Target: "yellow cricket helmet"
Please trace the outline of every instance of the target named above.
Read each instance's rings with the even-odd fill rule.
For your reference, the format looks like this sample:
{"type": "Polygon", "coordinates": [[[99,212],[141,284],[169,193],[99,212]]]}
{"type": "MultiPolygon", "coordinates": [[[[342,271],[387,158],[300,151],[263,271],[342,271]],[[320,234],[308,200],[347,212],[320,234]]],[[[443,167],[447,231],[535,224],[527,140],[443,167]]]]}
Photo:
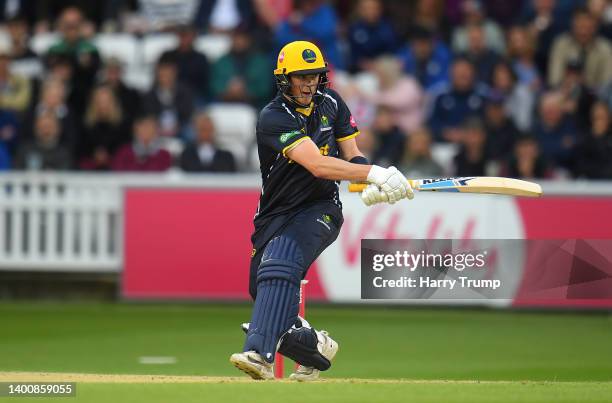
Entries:
{"type": "Polygon", "coordinates": [[[310,74],[323,73],[328,71],[327,65],[319,48],[313,43],[306,41],[295,41],[287,44],[283,47],[279,53],[277,61],[277,67],[274,71],[274,75],[305,74],[310,74]]]}
{"type": "Polygon", "coordinates": [[[319,48],[313,43],[306,41],[296,41],[286,44],[279,53],[277,61],[277,67],[274,72],[278,89],[289,98],[297,102],[294,96],[290,95],[290,85],[289,76],[292,74],[298,74],[302,75],[309,74],[320,74],[317,92],[313,97],[314,104],[317,105],[323,100],[323,93],[328,83],[327,75],[328,67],[319,48]]]}

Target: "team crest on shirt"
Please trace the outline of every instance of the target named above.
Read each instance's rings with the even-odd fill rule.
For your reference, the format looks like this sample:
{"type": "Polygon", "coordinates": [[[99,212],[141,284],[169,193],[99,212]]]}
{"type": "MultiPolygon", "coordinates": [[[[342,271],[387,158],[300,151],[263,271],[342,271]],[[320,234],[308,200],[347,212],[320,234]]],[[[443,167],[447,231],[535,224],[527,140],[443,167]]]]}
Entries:
{"type": "Polygon", "coordinates": [[[323,128],[329,127],[329,121],[327,117],[328,116],[323,115],[321,118],[321,124],[323,128]]]}

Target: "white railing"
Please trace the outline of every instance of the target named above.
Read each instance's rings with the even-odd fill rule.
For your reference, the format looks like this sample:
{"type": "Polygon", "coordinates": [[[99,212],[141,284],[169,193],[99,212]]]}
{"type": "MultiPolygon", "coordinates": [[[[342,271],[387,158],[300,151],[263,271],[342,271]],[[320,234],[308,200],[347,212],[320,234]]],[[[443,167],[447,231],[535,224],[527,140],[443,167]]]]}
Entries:
{"type": "MultiPolygon", "coordinates": [[[[36,173],[5,173],[0,175],[0,270],[91,271],[96,272],[120,271],[123,263],[123,198],[125,189],[133,187],[176,188],[247,188],[254,189],[260,187],[259,175],[193,175],[171,172],[166,174],[82,174],[36,173]]],[[[544,193],[550,195],[612,195],[612,182],[568,182],[543,182],[544,193]]]]}

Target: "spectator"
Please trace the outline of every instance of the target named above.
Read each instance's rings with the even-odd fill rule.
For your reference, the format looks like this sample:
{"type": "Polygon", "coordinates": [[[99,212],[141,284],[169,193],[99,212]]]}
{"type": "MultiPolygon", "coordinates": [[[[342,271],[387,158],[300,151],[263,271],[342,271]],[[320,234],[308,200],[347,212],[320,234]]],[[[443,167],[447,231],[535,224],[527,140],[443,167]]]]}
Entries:
{"type": "Polygon", "coordinates": [[[605,37],[608,41],[612,40],[612,3],[606,0],[587,0],[587,7],[590,13],[597,19],[599,28],[599,34],[603,37],[605,37]]]}
{"type": "Polygon", "coordinates": [[[520,130],[527,130],[531,129],[532,121],[535,105],[535,93],[527,87],[517,82],[517,77],[509,64],[505,62],[499,62],[494,67],[491,76],[490,82],[491,92],[504,98],[504,107],[506,113],[520,130]]]}
{"type": "Polygon", "coordinates": [[[16,17],[7,21],[7,30],[10,37],[10,55],[12,68],[29,78],[41,76],[43,72],[43,66],[39,58],[30,47],[29,42],[29,27],[25,18],[21,17],[16,17]]]}
{"type": "Polygon", "coordinates": [[[0,143],[1,147],[7,151],[12,154],[19,140],[19,123],[14,113],[9,111],[0,109],[0,143]]]}
{"type": "Polygon", "coordinates": [[[115,97],[121,105],[122,114],[127,127],[131,127],[134,119],[140,111],[141,107],[141,96],[139,92],[125,84],[122,78],[122,70],[123,66],[119,60],[115,58],[109,58],[105,63],[100,79],[100,84],[109,87],[113,92],[115,97]]]}
{"type": "Polygon", "coordinates": [[[209,63],[205,55],[201,53],[194,48],[194,43],[197,36],[197,32],[194,26],[188,25],[183,25],[176,29],[178,40],[178,45],[175,49],[165,52],[162,57],[171,58],[175,60],[177,65],[179,82],[192,89],[200,102],[203,103],[208,99],[208,85],[210,78],[210,70],[209,63]]]}
{"type": "Polygon", "coordinates": [[[11,160],[11,156],[8,149],[6,147],[3,143],[0,143],[0,171],[7,171],[11,169],[12,162],[11,160]]]}
{"type": "Polygon", "coordinates": [[[455,176],[484,176],[486,172],[486,165],[487,161],[486,150],[486,145],[487,139],[482,122],[477,118],[469,118],[463,126],[463,133],[461,146],[459,152],[454,158],[455,176]]]}
{"type": "Polygon", "coordinates": [[[375,62],[374,68],[379,82],[379,90],[373,98],[374,104],[388,108],[392,116],[393,124],[405,133],[409,133],[422,125],[424,118],[424,98],[422,90],[418,82],[411,77],[403,75],[401,63],[396,58],[390,57],[382,57],[375,62]]]}
{"type": "Polygon", "coordinates": [[[480,25],[483,31],[486,47],[495,51],[500,54],[505,53],[505,39],[502,31],[498,24],[492,20],[487,18],[484,12],[483,6],[481,0],[466,0],[462,2],[463,21],[463,25],[455,28],[452,37],[452,49],[457,53],[461,53],[468,50],[468,27],[472,25],[480,25]]]}
{"type": "Polygon", "coordinates": [[[581,132],[587,132],[590,128],[590,122],[591,108],[595,100],[595,95],[593,91],[585,85],[584,79],[583,64],[581,60],[570,60],[565,70],[566,72],[558,89],[563,98],[563,108],[565,113],[572,118],[581,132]]]}
{"type": "Polygon", "coordinates": [[[467,41],[467,47],[466,51],[462,53],[462,57],[470,61],[476,69],[476,77],[481,79],[486,78],[491,76],[494,66],[500,61],[500,57],[498,53],[487,47],[485,40],[483,27],[478,24],[473,24],[466,27],[467,41]]]}
{"type": "Polygon", "coordinates": [[[44,82],[38,102],[33,109],[28,115],[24,121],[25,129],[24,137],[31,139],[34,138],[34,129],[33,125],[37,117],[44,114],[51,114],[59,121],[59,142],[65,147],[72,149],[76,146],[77,140],[76,128],[74,115],[71,110],[66,101],[66,87],[64,83],[56,79],[50,79],[44,82]]]}
{"type": "Polygon", "coordinates": [[[180,157],[180,165],[182,170],[189,172],[236,172],[236,166],[234,158],[231,152],[219,149],[215,145],[215,130],[214,125],[211,119],[206,113],[200,112],[194,117],[193,122],[195,133],[195,143],[187,146],[183,151],[180,157]]]}
{"type": "MultiPolygon", "coordinates": [[[[177,0],[173,1],[161,0],[138,0],[140,10],[144,19],[145,29],[149,31],[162,31],[178,25],[191,24],[201,11],[199,11],[200,5],[205,6],[212,3],[210,0],[200,2],[196,0],[177,0]]],[[[228,3],[223,1],[219,1],[215,3],[228,3]]]]}
{"type": "Polygon", "coordinates": [[[37,116],[34,123],[34,139],[27,141],[20,145],[17,151],[14,164],[16,169],[25,170],[68,170],[71,166],[72,162],[70,150],[61,144],[60,139],[60,122],[54,114],[50,113],[44,113],[37,116]]]}
{"type": "Polygon", "coordinates": [[[252,41],[247,31],[239,29],[232,34],[232,46],[230,52],[218,60],[213,66],[211,88],[216,99],[228,102],[240,102],[249,103],[259,108],[264,106],[269,100],[273,87],[270,79],[272,68],[266,56],[254,49],[252,41]]]}
{"type": "Polygon", "coordinates": [[[278,26],[275,34],[277,46],[279,49],[287,43],[298,40],[308,40],[318,45],[324,55],[326,60],[333,68],[344,69],[344,65],[339,48],[339,39],[337,35],[337,29],[338,23],[336,14],[332,6],[323,0],[295,0],[293,12],[289,16],[289,17],[278,26]]]}
{"type": "Polygon", "coordinates": [[[361,70],[369,70],[374,59],[385,54],[393,54],[396,50],[396,38],[395,33],[391,25],[383,16],[383,5],[381,0],[360,0],[357,6],[357,19],[350,24],[348,31],[348,37],[350,48],[350,71],[355,72],[361,70]]]}
{"type": "Polygon", "coordinates": [[[571,33],[564,34],[555,40],[549,59],[549,84],[554,87],[558,86],[562,81],[568,62],[572,60],[584,60],[584,75],[586,85],[595,89],[608,83],[612,78],[612,71],[609,67],[612,63],[612,49],[608,41],[601,37],[597,36],[597,21],[589,12],[583,9],[579,9],[574,14],[571,33]]]}
{"type": "Polygon", "coordinates": [[[394,122],[393,112],[387,107],[382,106],[378,108],[374,122],[371,129],[376,141],[376,145],[372,159],[375,164],[386,165],[397,165],[401,160],[406,137],[404,133],[398,128],[394,122]]]}
{"type": "Polygon", "coordinates": [[[548,63],[550,51],[556,38],[570,27],[559,14],[555,11],[557,4],[557,0],[532,0],[533,8],[528,10],[520,20],[520,23],[525,27],[529,37],[534,39],[535,47],[534,60],[541,77],[548,77],[548,63]]]}
{"type": "Polygon", "coordinates": [[[523,135],[517,139],[512,155],[509,159],[505,171],[502,172],[504,176],[515,178],[529,179],[546,178],[550,178],[551,174],[544,159],[540,153],[538,143],[535,138],[529,135],[523,135]]]}
{"type": "Polygon", "coordinates": [[[30,105],[31,97],[31,87],[28,79],[22,76],[12,73],[9,68],[11,61],[9,55],[0,51],[0,109],[14,113],[17,116],[21,116],[30,105]]]}
{"type": "Polygon", "coordinates": [[[540,118],[536,123],[534,127],[534,133],[539,144],[542,154],[549,161],[560,167],[571,168],[573,156],[573,151],[576,141],[575,126],[569,117],[564,115],[563,110],[563,98],[559,93],[551,92],[543,95],[540,101],[540,118]]]}
{"type": "Polygon", "coordinates": [[[517,137],[519,136],[519,132],[512,120],[508,118],[505,107],[506,101],[504,97],[498,94],[491,94],[487,100],[485,108],[485,119],[484,123],[487,136],[487,157],[493,160],[504,160],[509,157],[517,137]]]}
{"type": "Polygon", "coordinates": [[[437,97],[434,102],[433,109],[429,121],[434,137],[438,141],[460,142],[462,135],[461,126],[467,117],[480,116],[484,105],[484,90],[476,85],[474,75],[474,68],[470,62],[464,59],[460,58],[453,63],[451,71],[451,86],[437,97]]]}
{"type": "MultiPolygon", "coordinates": [[[[200,1],[196,16],[195,25],[199,27],[204,31],[226,34],[231,32],[240,26],[246,26],[251,27],[254,25],[256,17],[256,6],[252,0],[236,0],[232,1],[220,0],[209,0],[205,1],[200,1]]],[[[267,11],[272,12],[272,10],[267,11]]]]}
{"type": "Polygon", "coordinates": [[[513,69],[517,76],[519,83],[527,86],[533,91],[539,91],[542,86],[542,79],[534,58],[535,56],[536,45],[532,36],[526,28],[521,26],[513,26],[508,33],[508,55],[512,63],[513,69]]]}
{"type": "Polygon", "coordinates": [[[87,96],[94,83],[100,63],[100,59],[97,49],[94,44],[83,36],[85,24],[80,10],[74,7],[69,7],[64,10],[60,16],[58,22],[61,39],[49,49],[48,57],[61,56],[66,57],[72,65],[72,74],[71,87],[80,90],[84,95],[82,103],[84,104],[87,96]]]}
{"type": "Polygon", "coordinates": [[[99,86],[94,90],[85,115],[82,134],[82,143],[80,153],[80,168],[90,170],[109,170],[112,156],[119,146],[129,142],[129,136],[120,104],[116,98],[111,88],[107,86],[99,86]]]}
{"type": "Polygon", "coordinates": [[[143,97],[143,109],[145,114],[158,116],[160,128],[160,134],[165,137],[184,137],[183,131],[189,122],[194,108],[193,97],[191,90],[177,81],[177,68],[175,60],[167,56],[159,59],[156,69],[156,79],[153,88],[143,97]]]}
{"type": "Polygon", "coordinates": [[[171,156],[169,152],[161,148],[159,134],[159,128],[157,118],[152,115],[145,115],[136,119],[133,124],[134,136],[134,141],[119,148],[113,159],[111,166],[112,170],[117,171],[131,171],[154,172],[160,172],[168,170],[171,166],[171,156]]]}
{"type": "MultiPolygon", "coordinates": [[[[399,4],[394,9],[392,14],[399,29],[407,25],[405,21],[411,21],[410,26],[420,26],[425,28],[432,32],[436,32],[440,40],[446,43],[450,43],[450,37],[452,25],[446,17],[445,12],[446,0],[417,0],[412,10],[409,9],[407,15],[395,11],[399,8],[399,4]]],[[[401,32],[402,35],[406,35],[409,32],[401,32]]],[[[407,2],[391,2],[391,4],[396,3],[405,3],[407,2]]]]}
{"type": "Polygon", "coordinates": [[[418,80],[423,88],[429,93],[434,92],[449,82],[448,73],[452,58],[451,53],[442,42],[435,39],[432,31],[422,27],[417,26],[412,29],[409,43],[399,50],[398,56],[404,66],[404,71],[413,76],[418,80]]]}
{"type": "Polygon", "coordinates": [[[426,128],[419,128],[411,133],[407,138],[406,146],[403,158],[398,168],[406,177],[421,178],[439,177],[444,174],[443,169],[431,156],[431,143],[432,139],[431,134],[426,128]]]}
{"type": "Polygon", "coordinates": [[[579,146],[577,150],[576,176],[591,179],[612,179],[612,126],[610,116],[610,112],[606,104],[602,102],[597,102],[592,106],[591,113],[592,124],[590,132],[585,136],[583,141],[579,146]]]}

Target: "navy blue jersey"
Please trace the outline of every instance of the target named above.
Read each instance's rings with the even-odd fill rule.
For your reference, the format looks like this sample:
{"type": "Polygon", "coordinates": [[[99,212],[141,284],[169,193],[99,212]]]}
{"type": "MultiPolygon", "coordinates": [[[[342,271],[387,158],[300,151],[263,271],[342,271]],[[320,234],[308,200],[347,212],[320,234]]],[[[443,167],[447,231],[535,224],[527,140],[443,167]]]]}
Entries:
{"type": "Polygon", "coordinates": [[[318,146],[321,154],[326,156],[339,157],[338,142],[350,139],[360,134],[347,105],[335,91],[328,89],[323,93],[323,100],[316,108],[300,108],[295,106],[280,93],[261,111],[257,125],[256,133],[262,179],[262,190],[257,212],[254,220],[256,231],[276,216],[287,214],[315,201],[330,201],[341,208],[338,192],[339,182],[314,177],[308,170],[287,158],[286,153],[308,138],[318,146]]]}

